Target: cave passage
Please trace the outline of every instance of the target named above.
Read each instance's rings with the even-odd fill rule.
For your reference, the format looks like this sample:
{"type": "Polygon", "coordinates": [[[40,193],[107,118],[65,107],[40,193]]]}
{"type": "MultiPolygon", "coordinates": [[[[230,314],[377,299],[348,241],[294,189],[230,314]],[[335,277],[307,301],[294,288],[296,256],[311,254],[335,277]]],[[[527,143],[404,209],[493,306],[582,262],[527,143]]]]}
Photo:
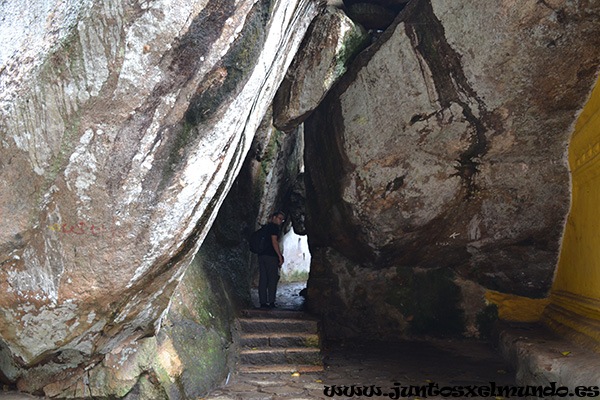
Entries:
{"type": "MultiPolygon", "coordinates": [[[[275,303],[278,310],[290,310],[299,311],[304,309],[305,303],[305,294],[310,270],[311,255],[308,246],[308,237],[305,235],[298,235],[291,228],[283,233],[280,241],[282,249],[282,254],[285,260],[283,265],[280,270],[280,278],[277,288],[277,294],[275,303]]],[[[258,282],[256,279],[251,290],[252,296],[252,302],[255,307],[259,308],[258,291],[258,282]]]]}

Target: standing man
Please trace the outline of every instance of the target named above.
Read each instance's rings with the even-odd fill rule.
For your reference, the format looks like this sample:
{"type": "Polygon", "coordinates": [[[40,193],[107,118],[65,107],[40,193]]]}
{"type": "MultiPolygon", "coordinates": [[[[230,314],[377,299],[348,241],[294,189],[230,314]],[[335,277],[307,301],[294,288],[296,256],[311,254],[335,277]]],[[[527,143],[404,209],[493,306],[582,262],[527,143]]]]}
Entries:
{"type": "Polygon", "coordinates": [[[272,215],[271,221],[266,226],[267,233],[270,238],[267,242],[267,249],[258,256],[259,266],[259,284],[258,288],[260,305],[261,308],[274,308],[276,295],[277,285],[279,278],[279,269],[282,265],[284,260],[279,247],[279,239],[280,228],[285,220],[285,213],[278,211],[272,215]]]}

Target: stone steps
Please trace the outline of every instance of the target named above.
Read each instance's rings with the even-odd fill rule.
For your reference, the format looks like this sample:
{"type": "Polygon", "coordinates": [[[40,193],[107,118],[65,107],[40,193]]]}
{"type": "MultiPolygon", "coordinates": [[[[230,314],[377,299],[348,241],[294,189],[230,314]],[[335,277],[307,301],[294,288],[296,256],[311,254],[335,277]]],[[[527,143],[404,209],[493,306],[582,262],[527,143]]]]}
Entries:
{"type": "Polygon", "coordinates": [[[276,333],[270,334],[256,333],[246,334],[242,336],[241,345],[246,348],[261,347],[291,347],[314,346],[318,347],[319,343],[319,338],[318,334],[299,332],[301,333],[276,333]]]}
{"type": "Polygon", "coordinates": [[[277,373],[287,373],[291,374],[297,372],[302,374],[320,372],[324,370],[323,365],[293,365],[279,365],[263,366],[247,365],[243,365],[239,368],[239,372],[244,373],[274,374],[277,373]]]}
{"type": "Polygon", "coordinates": [[[259,365],[279,365],[283,364],[304,365],[313,365],[321,362],[320,355],[320,349],[316,348],[278,348],[274,349],[268,348],[262,348],[258,349],[246,349],[241,351],[241,356],[240,358],[243,364],[259,365]]]}
{"type": "Polygon", "coordinates": [[[292,373],[296,372],[305,373],[323,371],[320,347],[319,328],[317,320],[302,312],[282,310],[257,310],[244,310],[238,321],[241,328],[241,347],[240,358],[241,366],[237,369],[243,373],[292,373]]]}
{"type": "Polygon", "coordinates": [[[286,319],[252,318],[242,318],[239,319],[243,332],[248,333],[266,333],[270,332],[293,333],[317,332],[318,327],[317,325],[317,321],[304,320],[286,319]]]}

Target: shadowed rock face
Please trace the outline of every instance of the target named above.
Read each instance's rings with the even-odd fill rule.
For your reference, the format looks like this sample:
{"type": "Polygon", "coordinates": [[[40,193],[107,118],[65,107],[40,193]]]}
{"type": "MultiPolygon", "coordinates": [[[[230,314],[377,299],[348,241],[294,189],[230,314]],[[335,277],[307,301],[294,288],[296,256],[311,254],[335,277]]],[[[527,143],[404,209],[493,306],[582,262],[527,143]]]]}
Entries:
{"type": "Polygon", "coordinates": [[[393,331],[405,331],[413,318],[393,299],[415,279],[402,277],[407,268],[424,273],[435,268],[451,269],[461,277],[492,289],[534,297],[543,296],[549,288],[557,259],[561,234],[569,204],[569,177],[566,162],[566,148],[571,127],[594,82],[599,62],[599,8],[590,2],[528,1],[517,6],[512,2],[478,3],[463,1],[412,0],[379,40],[359,56],[349,71],[306,122],[307,227],[313,255],[309,296],[313,309],[328,316],[339,326],[368,328],[373,316],[382,317],[379,323],[393,331]]]}
{"type": "Polygon", "coordinates": [[[122,345],[154,332],[174,290],[211,225],[219,207],[241,167],[256,130],[319,4],[312,1],[244,1],[212,0],[204,3],[187,0],[145,2],[109,0],[101,2],[64,2],[31,11],[19,1],[4,1],[0,11],[11,20],[0,29],[2,48],[0,63],[0,214],[5,227],[0,234],[0,332],[5,343],[2,372],[10,382],[21,378],[21,389],[38,390],[53,379],[56,370],[88,365],[122,345]]]}
{"type": "Polygon", "coordinates": [[[345,72],[350,59],[367,46],[370,40],[369,36],[361,26],[354,23],[342,10],[332,7],[327,7],[325,12],[318,16],[310,27],[306,37],[302,44],[296,57],[286,74],[285,78],[277,92],[273,102],[274,113],[273,120],[276,127],[284,131],[289,131],[297,127],[319,104],[331,88],[345,72]]]}

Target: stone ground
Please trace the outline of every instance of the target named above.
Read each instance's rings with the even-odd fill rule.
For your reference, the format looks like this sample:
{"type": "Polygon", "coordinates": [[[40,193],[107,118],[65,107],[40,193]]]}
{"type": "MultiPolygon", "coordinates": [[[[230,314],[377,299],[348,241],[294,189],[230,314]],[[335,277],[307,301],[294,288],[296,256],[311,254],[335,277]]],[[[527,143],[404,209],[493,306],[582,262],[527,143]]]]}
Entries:
{"type": "MultiPolygon", "coordinates": [[[[293,310],[301,310],[304,303],[304,298],[299,294],[302,289],[306,288],[306,282],[288,282],[284,283],[279,283],[277,290],[276,301],[276,305],[278,309],[293,310]]],[[[257,288],[253,288],[251,293],[252,301],[255,307],[259,307],[258,293],[257,288]]]]}
{"type": "MultiPolygon", "coordinates": [[[[405,341],[393,344],[378,342],[376,338],[366,338],[362,343],[356,342],[328,341],[323,352],[325,371],[296,375],[288,374],[234,374],[229,378],[228,383],[206,395],[203,400],[217,400],[338,399],[388,399],[392,398],[415,399],[440,399],[449,397],[433,396],[394,396],[394,387],[423,386],[486,386],[493,382],[498,385],[515,385],[514,373],[503,359],[487,343],[465,340],[444,340],[438,339],[405,341]],[[380,388],[382,395],[360,396],[349,394],[335,395],[329,391],[334,385],[344,388],[353,385],[380,388]]],[[[305,283],[280,284],[276,303],[279,309],[302,309],[303,299],[299,294],[305,283]]],[[[0,392],[0,400],[19,400],[38,399],[23,394],[0,392]]],[[[254,303],[259,305],[255,289],[253,295],[254,303]]],[[[501,399],[493,396],[489,399],[501,399]]],[[[456,398],[473,398],[469,397],[451,397],[456,398]]]]}
{"type": "MultiPolygon", "coordinates": [[[[467,399],[475,396],[409,395],[394,396],[398,387],[423,386],[451,387],[464,386],[480,387],[492,385],[515,385],[515,372],[503,358],[487,343],[471,340],[434,339],[405,341],[394,343],[383,343],[374,338],[364,338],[363,342],[328,341],[323,349],[324,371],[296,375],[288,374],[232,374],[227,383],[206,395],[202,400],[264,400],[365,399],[440,399],[444,398],[467,399]],[[381,390],[380,394],[367,393],[362,396],[349,393],[335,394],[330,391],[335,386],[339,388],[348,388],[352,385],[381,390]]],[[[504,327],[501,343],[504,351],[515,353],[520,368],[519,375],[535,374],[543,382],[561,381],[567,386],[596,384],[600,386],[600,356],[528,326],[504,327]]],[[[303,298],[298,294],[306,283],[281,283],[276,302],[279,309],[300,310],[303,305],[303,298]]],[[[0,400],[29,400],[41,398],[19,393],[0,391],[0,400]]],[[[499,400],[508,399],[508,396],[479,396],[485,398],[499,400]]],[[[257,293],[254,289],[253,302],[258,305],[257,293]]],[[[510,400],[523,397],[511,396],[510,400]]]]}
{"type": "MultiPolygon", "coordinates": [[[[493,382],[498,385],[515,385],[514,373],[506,362],[486,343],[469,340],[443,340],[439,339],[404,341],[399,343],[382,343],[373,338],[366,338],[361,342],[328,341],[323,352],[325,371],[294,376],[290,374],[237,374],[231,377],[228,383],[205,396],[204,400],[331,399],[354,399],[363,398],[384,399],[395,398],[393,387],[415,386],[486,386],[493,382]],[[349,394],[335,395],[330,391],[334,384],[338,387],[363,386],[381,388],[381,395],[361,396],[349,394]]],[[[297,294],[304,287],[304,283],[280,284],[276,303],[279,309],[301,309],[304,299],[297,294]]],[[[401,396],[398,398],[421,399],[426,396],[401,396]]],[[[258,305],[257,295],[254,290],[253,297],[254,305],[258,305]]],[[[429,399],[441,399],[441,396],[428,396],[429,399]]]]}
{"type": "MultiPolygon", "coordinates": [[[[356,399],[360,398],[389,399],[394,392],[393,388],[397,382],[403,387],[413,385],[417,386],[438,385],[438,387],[475,385],[484,386],[494,382],[498,385],[514,385],[514,374],[503,360],[485,343],[472,341],[446,340],[433,340],[429,341],[409,341],[392,344],[373,341],[367,344],[353,343],[331,343],[324,350],[325,371],[295,376],[288,374],[239,374],[232,377],[228,384],[208,394],[204,400],[331,399],[356,399]],[[332,395],[326,388],[334,386],[373,386],[381,388],[382,395],[369,397],[365,396],[332,395]]],[[[421,399],[426,396],[407,396],[398,398],[421,399]]],[[[445,397],[429,395],[428,399],[440,399],[445,397]]]]}

